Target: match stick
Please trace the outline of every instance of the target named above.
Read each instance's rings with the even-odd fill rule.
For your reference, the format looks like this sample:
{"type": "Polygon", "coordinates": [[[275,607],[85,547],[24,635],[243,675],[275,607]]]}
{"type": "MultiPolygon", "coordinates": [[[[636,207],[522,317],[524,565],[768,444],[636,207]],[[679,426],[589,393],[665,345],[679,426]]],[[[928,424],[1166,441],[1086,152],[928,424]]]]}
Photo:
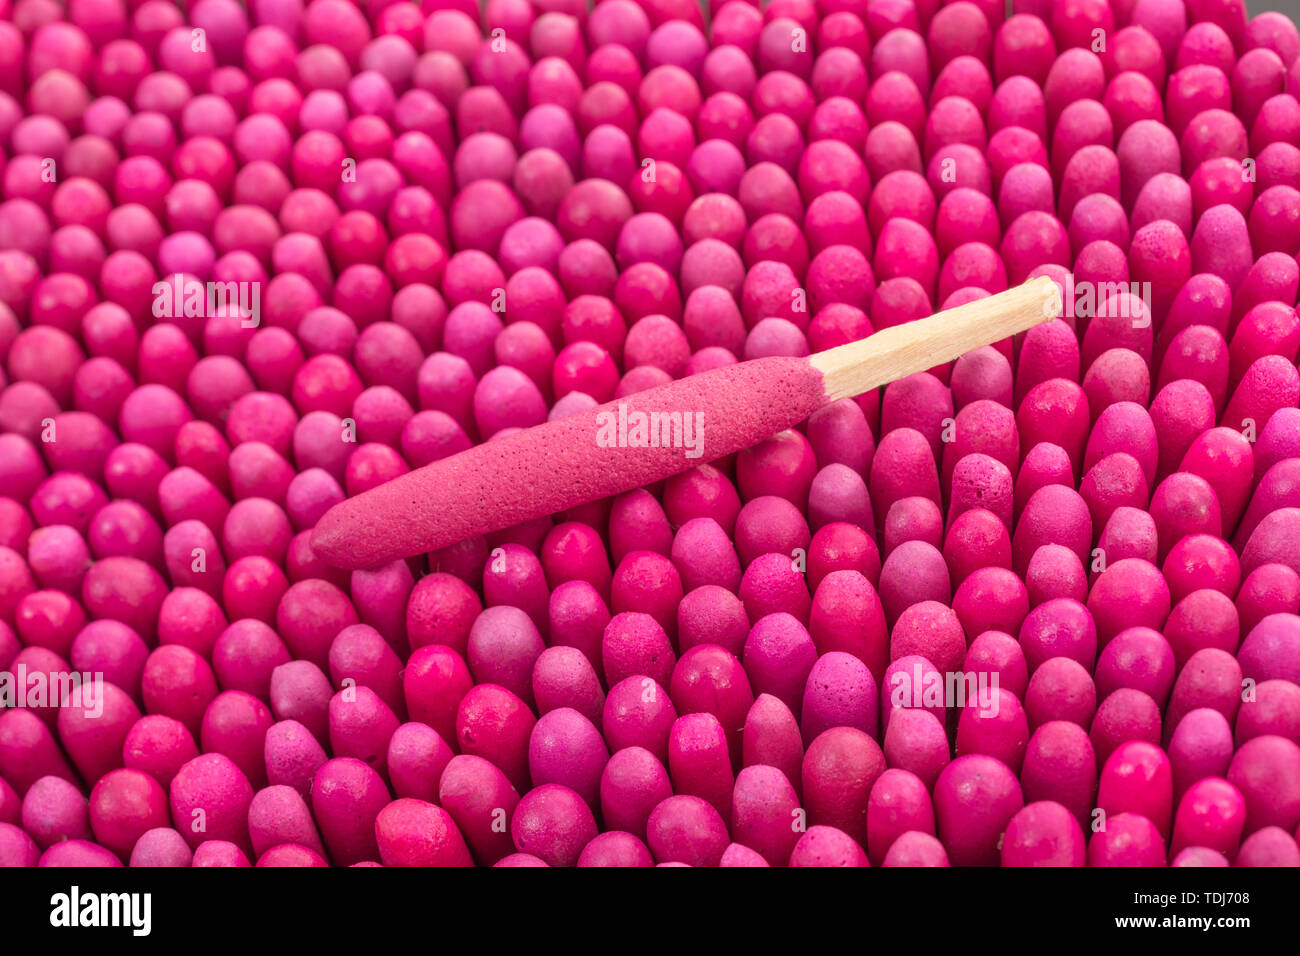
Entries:
{"type": "Polygon", "coordinates": [[[876,333],[865,339],[802,358],[773,357],[744,362],[689,377],[482,444],[409,473],[334,506],[318,522],[311,539],[312,550],[329,564],[346,569],[368,568],[429,551],[653,483],[753,445],[799,423],[825,404],[857,395],[955,359],[966,352],[1002,340],[1062,314],[1061,290],[1049,277],[1041,277],[1010,290],[876,333]]]}

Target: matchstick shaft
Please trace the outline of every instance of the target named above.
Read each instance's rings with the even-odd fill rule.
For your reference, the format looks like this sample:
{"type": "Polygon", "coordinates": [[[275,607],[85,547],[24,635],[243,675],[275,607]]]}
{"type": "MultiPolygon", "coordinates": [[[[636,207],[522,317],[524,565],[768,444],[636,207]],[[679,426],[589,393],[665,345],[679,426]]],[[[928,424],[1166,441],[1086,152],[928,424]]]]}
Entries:
{"type": "Polygon", "coordinates": [[[828,401],[851,397],[952,360],[969,351],[1004,339],[1062,314],[1060,287],[1048,277],[1041,277],[1020,286],[918,320],[882,330],[865,339],[812,355],[810,363],[824,374],[828,401]]]}

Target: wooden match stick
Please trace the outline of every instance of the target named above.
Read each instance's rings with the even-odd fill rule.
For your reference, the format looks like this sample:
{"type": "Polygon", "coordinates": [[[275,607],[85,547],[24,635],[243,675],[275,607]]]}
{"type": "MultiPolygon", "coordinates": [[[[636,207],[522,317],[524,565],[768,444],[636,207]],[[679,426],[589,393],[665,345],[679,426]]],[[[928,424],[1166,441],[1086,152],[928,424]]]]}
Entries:
{"type": "Polygon", "coordinates": [[[658,481],[753,445],[800,422],[827,403],[854,396],[953,360],[973,349],[1002,340],[1062,314],[1061,290],[1051,278],[1041,277],[1013,289],[877,333],[865,339],[802,358],[773,357],[744,362],[689,377],[485,443],[423,467],[334,506],[319,521],[310,540],[314,552],[331,565],[348,569],[367,568],[430,551],[658,481]]]}

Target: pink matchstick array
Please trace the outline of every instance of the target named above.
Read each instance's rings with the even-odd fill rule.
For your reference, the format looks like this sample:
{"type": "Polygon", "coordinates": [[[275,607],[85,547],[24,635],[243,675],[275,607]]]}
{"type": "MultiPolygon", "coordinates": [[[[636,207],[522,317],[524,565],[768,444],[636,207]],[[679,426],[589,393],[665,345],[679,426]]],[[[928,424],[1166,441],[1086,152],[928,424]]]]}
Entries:
{"type": "Polygon", "coordinates": [[[725,0],[703,10],[692,0],[374,0],[0,0],[0,866],[595,866],[1300,865],[1300,268],[1300,33],[1279,13],[1247,18],[1242,0],[1013,0],[832,0],[725,0]],[[804,423],[709,464],[706,408],[700,464],[668,480],[374,569],[340,570],[312,551],[313,528],[334,504],[478,444],[741,359],[816,353],[1046,275],[1063,287],[1066,314],[1018,336],[816,412],[804,423]]]}

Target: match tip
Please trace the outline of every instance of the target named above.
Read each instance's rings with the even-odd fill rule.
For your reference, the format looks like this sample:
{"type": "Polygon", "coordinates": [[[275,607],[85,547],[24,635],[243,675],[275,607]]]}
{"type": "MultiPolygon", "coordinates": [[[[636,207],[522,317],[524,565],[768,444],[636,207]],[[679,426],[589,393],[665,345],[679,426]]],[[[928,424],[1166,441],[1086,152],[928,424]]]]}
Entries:
{"type": "Polygon", "coordinates": [[[341,515],[340,510],[348,502],[344,501],[331,507],[319,520],[312,531],[310,538],[310,544],[313,554],[332,567],[349,570],[353,570],[360,566],[353,561],[353,552],[357,539],[355,524],[350,524],[345,513],[341,515]],[[353,547],[348,546],[351,537],[353,547]]]}

